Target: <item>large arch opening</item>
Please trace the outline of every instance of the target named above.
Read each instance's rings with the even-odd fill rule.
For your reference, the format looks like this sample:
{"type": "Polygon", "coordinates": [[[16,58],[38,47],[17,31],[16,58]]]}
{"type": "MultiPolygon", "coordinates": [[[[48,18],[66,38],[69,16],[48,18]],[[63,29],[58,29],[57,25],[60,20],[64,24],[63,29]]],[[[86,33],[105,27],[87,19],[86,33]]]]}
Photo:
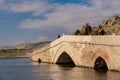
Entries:
{"type": "Polygon", "coordinates": [[[108,68],[106,63],[104,59],[103,58],[99,56],[96,60],[94,64],[94,69],[97,71],[104,72],[108,71],[108,68]]]}
{"type": "Polygon", "coordinates": [[[57,64],[59,64],[63,66],[70,66],[74,67],[75,65],[75,64],[69,55],[65,52],[63,52],[59,57],[56,63],[57,64]]]}

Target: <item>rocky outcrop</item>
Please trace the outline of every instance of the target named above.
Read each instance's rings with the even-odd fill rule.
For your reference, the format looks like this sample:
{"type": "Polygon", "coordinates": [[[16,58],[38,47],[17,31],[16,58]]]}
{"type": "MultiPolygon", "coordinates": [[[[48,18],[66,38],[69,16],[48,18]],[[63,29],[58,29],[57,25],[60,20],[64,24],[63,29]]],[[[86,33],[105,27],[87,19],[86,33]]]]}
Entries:
{"type": "Polygon", "coordinates": [[[90,25],[88,24],[90,23],[85,23],[87,24],[84,24],[82,28],[79,30],[78,29],[71,34],[75,35],[89,35],[91,33],[92,29],[90,25]]]}
{"type": "Polygon", "coordinates": [[[90,23],[87,23],[84,25],[83,26],[80,30],[81,33],[79,34],[84,35],[89,35],[91,33],[92,29],[90,25],[88,24],[90,23]]]}
{"type": "Polygon", "coordinates": [[[120,16],[115,16],[111,18],[102,22],[100,25],[92,27],[88,24],[90,23],[86,23],[85,26],[84,24],[80,30],[76,30],[74,33],[74,35],[110,35],[115,34],[116,35],[120,35],[120,16]]]}
{"type": "Polygon", "coordinates": [[[80,30],[76,29],[78,30],[76,30],[71,34],[74,35],[80,35],[80,30]]]}

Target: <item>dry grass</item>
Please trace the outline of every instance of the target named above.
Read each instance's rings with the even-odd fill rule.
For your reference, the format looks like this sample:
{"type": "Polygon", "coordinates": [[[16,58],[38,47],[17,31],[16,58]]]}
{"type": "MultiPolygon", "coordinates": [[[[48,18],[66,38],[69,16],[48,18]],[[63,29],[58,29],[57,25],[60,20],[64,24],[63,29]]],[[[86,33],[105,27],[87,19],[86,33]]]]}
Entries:
{"type": "Polygon", "coordinates": [[[0,57],[21,57],[27,55],[24,53],[0,53],[0,57]]]}

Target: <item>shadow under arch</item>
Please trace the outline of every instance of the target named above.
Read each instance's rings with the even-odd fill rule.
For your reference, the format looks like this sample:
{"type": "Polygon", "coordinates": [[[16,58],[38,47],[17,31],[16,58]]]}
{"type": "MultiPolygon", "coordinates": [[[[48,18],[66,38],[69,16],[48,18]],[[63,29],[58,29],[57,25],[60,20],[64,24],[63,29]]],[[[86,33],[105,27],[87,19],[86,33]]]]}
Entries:
{"type": "MultiPolygon", "coordinates": [[[[72,46],[68,44],[63,44],[57,49],[56,50],[53,55],[53,60],[52,58],[53,63],[59,64],[61,63],[59,62],[58,62],[60,58],[64,59],[61,57],[63,57],[65,53],[68,57],[69,55],[69,57],[74,64],[76,65],[78,63],[76,59],[78,59],[73,55],[75,55],[74,51],[70,51],[74,48],[70,47],[72,46]]],[[[68,62],[67,63],[63,62],[61,64],[72,64],[68,62]]],[[[77,57],[78,57],[78,56],[77,55],[77,57]]],[[[68,58],[67,57],[67,59],[68,59],[68,58]]]]}
{"type": "Polygon", "coordinates": [[[97,72],[98,71],[106,72],[108,69],[107,65],[105,61],[102,57],[99,56],[96,60],[94,64],[94,68],[97,72]]]}
{"type": "Polygon", "coordinates": [[[65,64],[71,64],[68,66],[72,65],[70,66],[75,66],[75,64],[71,57],[65,52],[63,52],[59,57],[57,60],[56,64],[64,64],[65,67],[65,64]]]}
{"type": "Polygon", "coordinates": [[[39,63],[41,63],[41,59],[39,57],[38,62],[39,63]]]}
{"type": "Polygon", "coordinates": [[[101,71],[104,72],[105,70],[105,72],[109,69],[110,61],[108,54],[106,54],[106,53],[102,51],[98,51],[97,54],[96,52],[92,59],[92,65],[94,69],[101,72],[101,71]]]}

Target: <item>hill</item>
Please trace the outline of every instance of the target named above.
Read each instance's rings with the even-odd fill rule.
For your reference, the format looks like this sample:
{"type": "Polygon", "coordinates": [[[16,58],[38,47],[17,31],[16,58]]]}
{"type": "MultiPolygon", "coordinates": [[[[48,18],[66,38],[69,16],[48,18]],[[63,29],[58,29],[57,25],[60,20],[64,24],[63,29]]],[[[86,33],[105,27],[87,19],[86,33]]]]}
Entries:
{"type": "Polygon", "coordinates": [[[29,52],[30,54],[35,48],[40,47],[49,43],[51,42],[49,41],[44,41],[46,42],[31,43],[27,43],[15,45],[9,46],[1,46],[0,49],[0,58],[3,57],[1,58],[6,57],[30,57],[30,56],[29,52]]]}
{"type": "Polygon", "coordinates": [[[116,35],[120,35],[120,16],[115,16],[111,18],[102,22],[101,24],[93,27],[89,25],[89,23],[84,24],[81,28],[80,30],[77,30],[72,33],[74,35],[110,35],[115,34],[116,35]]]}
{"type": "Polygon", "coordinates": [[[44,45],[50,43],[50,41],[46,41],[44,42],[32,43],[26,43],[14,45],[2,46],[0,47],[1,51],[3,49],[31,49],[32,50],[36,48],[44,45]]]}

